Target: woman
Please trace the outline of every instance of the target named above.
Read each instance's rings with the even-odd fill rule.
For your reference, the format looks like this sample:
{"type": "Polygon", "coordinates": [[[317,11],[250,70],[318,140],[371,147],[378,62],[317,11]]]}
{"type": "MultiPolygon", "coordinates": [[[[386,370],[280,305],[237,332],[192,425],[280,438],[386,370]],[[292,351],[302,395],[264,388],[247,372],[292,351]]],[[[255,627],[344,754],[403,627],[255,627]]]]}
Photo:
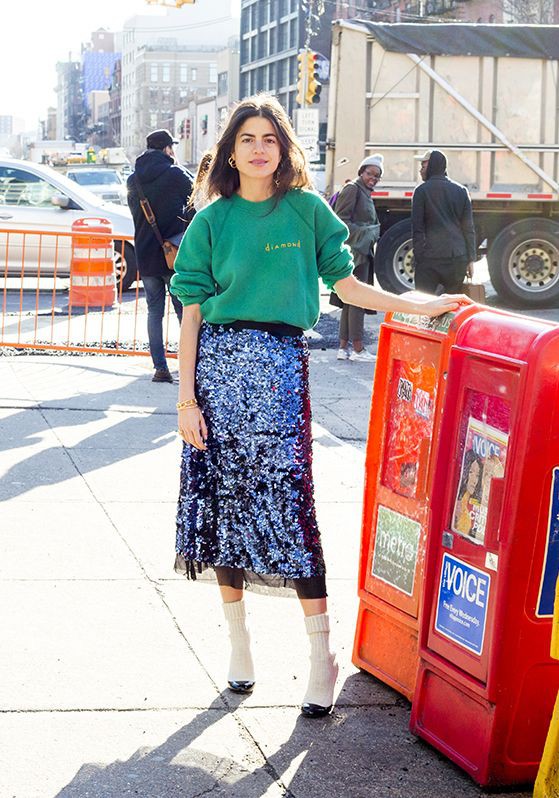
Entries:
{"type": "MultiPolygon", "coordinates": [[[[361,282],[369,282],[369,271],[371,267],[372,249],[380,234],[380,226],[371,193],[381,178],[383,169],[383,155],[376,154],[365,158],[359,165],[357,180],[348,182],[340,191],[334,207],[336,213],[345,223],[349,230],[348,244],[352,250],[354,265],[354,274],[361,282]]],[[[364,309],[343,303],[340,320],[338,360],[367,361],[374,361],[374,355],[365,349],[363,342],[364,330],[364,309]],[[350,354],[349,346],[350,339],[354,350],[350,354]]]]}
{"type": "Polygon", "coordinates": [[[255,682],[243,597],[244,583],[295,589],[302,605],[311,648],[311,671],[301,713],[317,718],[330,712],[338,667],[330,649],[324,561],[315,514],[311,468],[311,420],[308,387],[308,352],[303,330],[314,326],[319,316],[319,276],[346,301],[367,307],[435,315],[457,308],[463,297],[444,297],[415,301],[376,290],[355,280],[350,252],[344,245],[348,230],[311,186],[305,159],[283,108],[272,96],[258,95],[237,104],[219,140],[205,180],[206,195],[213,201],[195,215],[178,254],[172,288],[185,307],[180,337],[178,427],[184,441],[177,523],[177,568],[193,579],[208,567],[214,568],[232,641],[228,685],[235,692],[251,692],[255,682]]]}
{"type": "Polygon", "coordinates": [[[483,460],[471,449],[465,453],[461,478],[455,510],[454,523],[454,530],[464,535],[475,538],[479,524],[479,520],[483,473],[483,460]]]}

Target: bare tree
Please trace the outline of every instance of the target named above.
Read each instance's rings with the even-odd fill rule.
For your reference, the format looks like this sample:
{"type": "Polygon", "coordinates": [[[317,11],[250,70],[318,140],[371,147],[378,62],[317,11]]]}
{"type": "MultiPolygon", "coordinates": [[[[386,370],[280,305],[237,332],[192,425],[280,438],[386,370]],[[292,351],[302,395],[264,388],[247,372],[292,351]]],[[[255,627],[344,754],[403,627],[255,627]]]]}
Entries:
{"type": "Polygon", "coordinates": [[[515,23],[549,24],[553,24],[554,18],[555,5],[554,0],[501,0],[501,6],[504,14],[508,21],[515,23]]]}

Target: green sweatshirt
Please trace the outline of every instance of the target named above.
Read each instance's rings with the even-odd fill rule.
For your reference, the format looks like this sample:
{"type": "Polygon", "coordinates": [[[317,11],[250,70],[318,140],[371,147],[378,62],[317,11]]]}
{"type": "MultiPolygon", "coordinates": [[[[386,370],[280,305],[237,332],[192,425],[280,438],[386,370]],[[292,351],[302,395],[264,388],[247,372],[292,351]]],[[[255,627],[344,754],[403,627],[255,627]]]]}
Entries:
{"type": "Polygon", "coordinates": [[[200,303],[203,319],[214,324],[243,320],[290,324],[305,329],[313,328],[319,317],[319,276],[329,289],[339,280],[353,273],[353,263],[350,249],[344,244],[349,230],[319,195],[310,191],[294,189],[290,191],[276,203],[275,197],[259,203],[248,201],[237,195],[218,199],[196,214],[183,239],[175,263],[176,272],[171,281],[171,290],[185,306],[200,303]]]}

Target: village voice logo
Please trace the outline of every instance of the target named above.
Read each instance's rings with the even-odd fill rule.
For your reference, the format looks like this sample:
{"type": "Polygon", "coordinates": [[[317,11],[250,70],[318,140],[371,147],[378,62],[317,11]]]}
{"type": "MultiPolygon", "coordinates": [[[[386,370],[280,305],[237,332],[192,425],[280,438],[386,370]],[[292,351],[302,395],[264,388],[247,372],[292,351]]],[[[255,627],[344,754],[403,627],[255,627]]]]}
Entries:
{"type": "Polygon", "coordinates": [[[383,506],[379,505],[376,532],[375,547],[371,574],[408,595],[413,595],[418,549],[421,530],[421,525],[412,519],[383,506]]]}

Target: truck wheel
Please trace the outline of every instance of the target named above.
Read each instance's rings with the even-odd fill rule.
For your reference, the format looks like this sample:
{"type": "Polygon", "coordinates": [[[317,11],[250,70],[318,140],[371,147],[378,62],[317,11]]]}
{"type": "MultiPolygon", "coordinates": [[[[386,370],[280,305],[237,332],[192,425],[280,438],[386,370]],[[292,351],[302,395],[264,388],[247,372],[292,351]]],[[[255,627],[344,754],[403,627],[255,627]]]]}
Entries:
{"type": "Polygon", "coordinates": [[[411,218],[407,218],[392,225],[380,238],[375,251],[374,262],[375,273],[382,288],[388,291],[399,294],[414,288],[414,263],[412,245],[411,218]]]}
{"type": "Polygon", "coordinates": [[[491,282],[501,298],[516,307],[536,308],[559,305],[559,222],[538,218],[520,220],[505,227],[496,237],[490,247],[487,257],[491,282]]]}
{"type": "Polygon", "coordinates": [[[115,241],[114,248],[114,259],[117,294],[121,293],[121,282],[123,292],[129,289],[136,279],[137,268],[134,248],[129,242],[115,241]],[[122,254],[122,248],[124,242],[124,258],[122,254]]]}

